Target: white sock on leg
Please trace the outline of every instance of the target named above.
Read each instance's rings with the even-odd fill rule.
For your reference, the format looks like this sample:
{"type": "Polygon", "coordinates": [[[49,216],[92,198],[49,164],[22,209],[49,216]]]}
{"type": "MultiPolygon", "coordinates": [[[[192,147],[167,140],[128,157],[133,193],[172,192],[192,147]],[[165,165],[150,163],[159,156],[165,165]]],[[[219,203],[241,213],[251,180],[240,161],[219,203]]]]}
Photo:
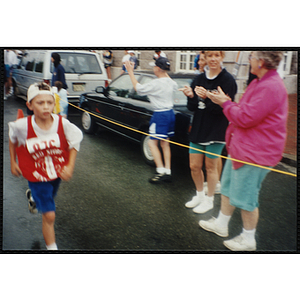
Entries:
{"type": "Polygon", "coordinates": [[[231,218],[231,216],[224,215],[221,211],[220,209],[219,214],[216,220],[216,221],[218,224],[219,225],[222,227],[228,227],[228,224],[231,218]]]}
{"type": "Polygon", "coordinates": [[[58,250],[56,243],[52,243],[54,244],[46,245],[47,250],[58,250]]]}

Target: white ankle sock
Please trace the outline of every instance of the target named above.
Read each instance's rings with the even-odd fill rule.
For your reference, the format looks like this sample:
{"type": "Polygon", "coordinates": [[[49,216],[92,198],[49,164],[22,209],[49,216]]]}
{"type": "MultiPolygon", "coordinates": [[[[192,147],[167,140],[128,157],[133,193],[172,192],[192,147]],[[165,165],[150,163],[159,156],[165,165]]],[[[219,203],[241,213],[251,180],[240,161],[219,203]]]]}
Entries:
{"type": "Polygon", "coordinates": [[[171,169],[165,169],[165,173],[168,175],[171,175],[171,169]]]}
{"type": "Polygon", "coordinates": [[[231,216],[224,215],[221,211],[220,209],[219,214],[216,220],[219,225],[219,226],[224,227],[228,227],[228,224],[231,218],[231,216]]]}
{"type": "Polygon", "coordinates": [[[251,241],[255,240],[255,236],[256,228],[255,228],[251,230],[247,230],[243,228],[243,232],[242,233],[245,239],[249,241],[251,241]]]}
{"type": "Polygon", "coordinates": [[[47,250],[58,250],[56,243],[53,243],[49,245],[46,245],[47,250]]]}
{"type": "Polygon", "coordinates": [[[204,190],[200,191],[196,191],[196,194],[198,197],[202,197],[206,195],[205,194],[204,190]]]}
{"type": "Polygon", "coordinates": [[[165,168],[156,168],[157,173],[164,174],[165,172],[165,168]]]}

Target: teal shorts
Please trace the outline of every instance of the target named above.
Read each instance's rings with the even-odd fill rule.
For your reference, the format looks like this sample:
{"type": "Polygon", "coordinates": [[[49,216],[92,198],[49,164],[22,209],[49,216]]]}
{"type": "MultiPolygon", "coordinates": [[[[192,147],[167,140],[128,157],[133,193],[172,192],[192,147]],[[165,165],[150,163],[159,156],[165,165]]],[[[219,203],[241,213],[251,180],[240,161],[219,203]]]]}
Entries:
{"type": "Polygon", "coordinates": [[[231,205],[247,211],[252,211],[259,206],[258,200],[262,182],[266,176],[271,170],[268,170],[246,164],[239,168],[234,170],[232,167],[232,160],[226,160],[221,179],[221,194],[228,197],[231,205]]]}
{"type": "MultiPolygon", "coordinates": [[[[226,144],[219,143],[215,143],[208,145],[202,145],[191,142],[190,143],[190,147],[191,147],[208,152],[216,154],[221,155],[222,152],[225,145],[226,144]]],[[[209,158],[215,159],[213,158],[217,158],[220,156],[217,156],[206,153],[189,148],[189,153],[194,154],[203,154],[209,158]]]]}

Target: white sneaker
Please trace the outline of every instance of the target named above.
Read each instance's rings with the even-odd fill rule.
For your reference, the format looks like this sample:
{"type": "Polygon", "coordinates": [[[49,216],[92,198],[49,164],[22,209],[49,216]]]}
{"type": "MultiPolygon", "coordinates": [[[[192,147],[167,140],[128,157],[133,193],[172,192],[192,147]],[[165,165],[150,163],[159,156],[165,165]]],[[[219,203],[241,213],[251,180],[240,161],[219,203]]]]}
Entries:
{"type": "Polygon", "coordinates": [[[228,248],[233,251],[255,251],[256,249],[256,241],[254,240],[251,242],[247,241],[244,237],[242,233],[234,238],[223,242],[224,245],[228,248]]]}
{"type": "Polygon", "coordinates": [[[209,200],[206,196],[205,199],[197,206],[193,209],[193,212],[198,213],[205,213],[210,210],[213,209],[213,201],[209,200]]]}
{"type": "Polygon", "coordinates": [[[213,217],[207,221],[203,220],[200,220],[199,225],[204,229],[210,232],[212,232],[218,235],[219,236],[223,237],[227,237],[228,235],[228,227],[222,227],[217,224],[216,220],[217,219],[213,217]]]}
{"type": "Polygon", "coordinates": [[[193,208],[199,205],[203,200],[203,197],[202,199],[197,195],[193,197],[191,201],[188,202],[184,205],[188,208],[193,208]]]}
{"type": "MultiPolygon", "coordinates": [[[[220,193],[221,189],[221,184],[219,180],[217,184],[216,183],[215,194],[220,194],[221,192],[220,193]]],[[[207,182],[204,182],[204,191],[206,195],[208,192],[207,182]]]]}

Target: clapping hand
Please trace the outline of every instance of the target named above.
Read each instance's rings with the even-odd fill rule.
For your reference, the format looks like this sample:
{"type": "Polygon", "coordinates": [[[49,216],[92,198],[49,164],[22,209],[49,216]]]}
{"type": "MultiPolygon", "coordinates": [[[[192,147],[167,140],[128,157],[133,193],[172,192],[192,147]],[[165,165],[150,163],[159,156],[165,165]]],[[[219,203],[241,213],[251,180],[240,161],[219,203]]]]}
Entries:
{"type": "Polygon", "coordinates": [[[219,105],[222,106],[222,104],[232,99],[227,95],[225,95],[225,94],[221,88],[222,87],[218,87],[218,88],[217,92],[212,91],[208,91],[207,93],[207,97],[214,103],[219,105]]]}

